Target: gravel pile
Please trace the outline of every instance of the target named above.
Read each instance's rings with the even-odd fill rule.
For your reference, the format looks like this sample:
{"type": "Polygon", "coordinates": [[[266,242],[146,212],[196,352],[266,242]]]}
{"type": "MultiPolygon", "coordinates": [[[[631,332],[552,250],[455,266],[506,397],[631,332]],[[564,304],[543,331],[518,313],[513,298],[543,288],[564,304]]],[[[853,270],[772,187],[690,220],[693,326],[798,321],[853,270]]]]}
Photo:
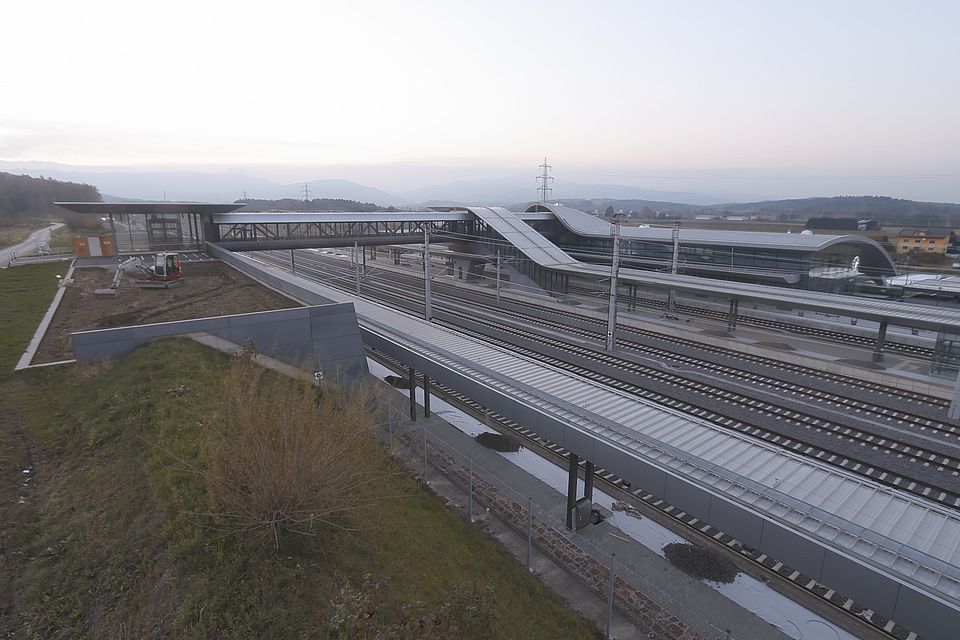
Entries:
{"type": "Polygon", "coordinates": [[[737,568],[729,559],[719,552],[684,543],[670,543],[663,548],[667,559],[675,566],[691,576],[706,580],[724,583],[732,583],[738,574],[737,568]]]}
{"type": "Polygon", "coordinates": [[[517,452],[520,448],[520,443],[518,439],[514,437],[497,433],[484,432],[479,434],[475,438],[476,442],[486,447],[499,452],[517,452]]]}

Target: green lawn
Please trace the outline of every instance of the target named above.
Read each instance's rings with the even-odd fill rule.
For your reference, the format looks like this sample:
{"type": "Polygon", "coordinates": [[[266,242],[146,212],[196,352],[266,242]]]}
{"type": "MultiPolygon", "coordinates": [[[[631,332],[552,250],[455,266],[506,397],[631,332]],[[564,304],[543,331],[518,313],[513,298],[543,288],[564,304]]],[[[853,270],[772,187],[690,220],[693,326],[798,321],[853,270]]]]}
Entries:
{"type": "Polygon", "coordinates": [[[156,342],[110,365],[57,367],[9,374],[52,295],[59,265],[39,265],[0,272],[0,507],[0,636],[119,638],[162,637],[178,638],[325,637],[333,599],[344,582],[359,583],[365,573],[390,582],[389,599],[395,603],[439,602],[457,585],[493,586],[496,638],[589,638],[596,634],[498,547],[420,487],[415,479],[389,462],[395,472],[370,490],[399,497],[353,517],[354,533],[331,529],[315,537],[286,540],[278,551],[265,541],[245,539],[208,528],[211,520],[195,514],[210,509],[204,482],[185,465],[202,464],[203,421],[216,411],[218,382],[225,360],[220,354],[184,339],[156,342]]]}

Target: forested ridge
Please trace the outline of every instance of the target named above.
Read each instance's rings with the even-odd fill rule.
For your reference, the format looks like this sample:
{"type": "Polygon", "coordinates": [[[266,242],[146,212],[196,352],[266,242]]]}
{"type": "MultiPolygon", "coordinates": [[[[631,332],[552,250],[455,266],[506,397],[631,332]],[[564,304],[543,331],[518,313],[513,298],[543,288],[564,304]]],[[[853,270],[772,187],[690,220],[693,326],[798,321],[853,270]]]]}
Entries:
{"type": "Polygon", "coordinates": [[[57,201],[102,201],[101,195],[95,186],[61,181],[48,178],[37,178],[0,172],[0,225],[30,224],[34,222],[52,219],[70,221],[70,213],[52,204],[57,201]]]}

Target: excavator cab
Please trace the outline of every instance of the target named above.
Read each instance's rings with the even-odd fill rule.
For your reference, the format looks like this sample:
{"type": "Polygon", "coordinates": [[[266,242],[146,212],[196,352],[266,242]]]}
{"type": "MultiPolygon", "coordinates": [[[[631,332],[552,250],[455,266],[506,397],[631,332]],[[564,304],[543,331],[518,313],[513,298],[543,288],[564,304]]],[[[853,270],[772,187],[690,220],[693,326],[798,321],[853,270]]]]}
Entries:
{"type": "Polygon", "coordinates": [[[151,279],[166,281],[178,280],[182,277],[182,273],[179,254],[175,253],[162,252],[155,255],[155,263],[151,279]]]}

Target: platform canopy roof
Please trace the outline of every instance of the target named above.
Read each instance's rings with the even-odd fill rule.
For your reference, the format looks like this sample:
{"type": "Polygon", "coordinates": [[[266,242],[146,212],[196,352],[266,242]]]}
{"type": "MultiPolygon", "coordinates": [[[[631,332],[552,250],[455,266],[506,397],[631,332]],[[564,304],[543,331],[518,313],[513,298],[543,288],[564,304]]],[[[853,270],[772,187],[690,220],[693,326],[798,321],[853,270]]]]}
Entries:
{"type": "Polygon", "coordinates": [[[108,215],[155,214],[168,215],[191,214],[219,214],[232,212],[244,206],[244,204],[228,203],[171,202],[54,202],[57,206],[79,214],[108,215]]]}

